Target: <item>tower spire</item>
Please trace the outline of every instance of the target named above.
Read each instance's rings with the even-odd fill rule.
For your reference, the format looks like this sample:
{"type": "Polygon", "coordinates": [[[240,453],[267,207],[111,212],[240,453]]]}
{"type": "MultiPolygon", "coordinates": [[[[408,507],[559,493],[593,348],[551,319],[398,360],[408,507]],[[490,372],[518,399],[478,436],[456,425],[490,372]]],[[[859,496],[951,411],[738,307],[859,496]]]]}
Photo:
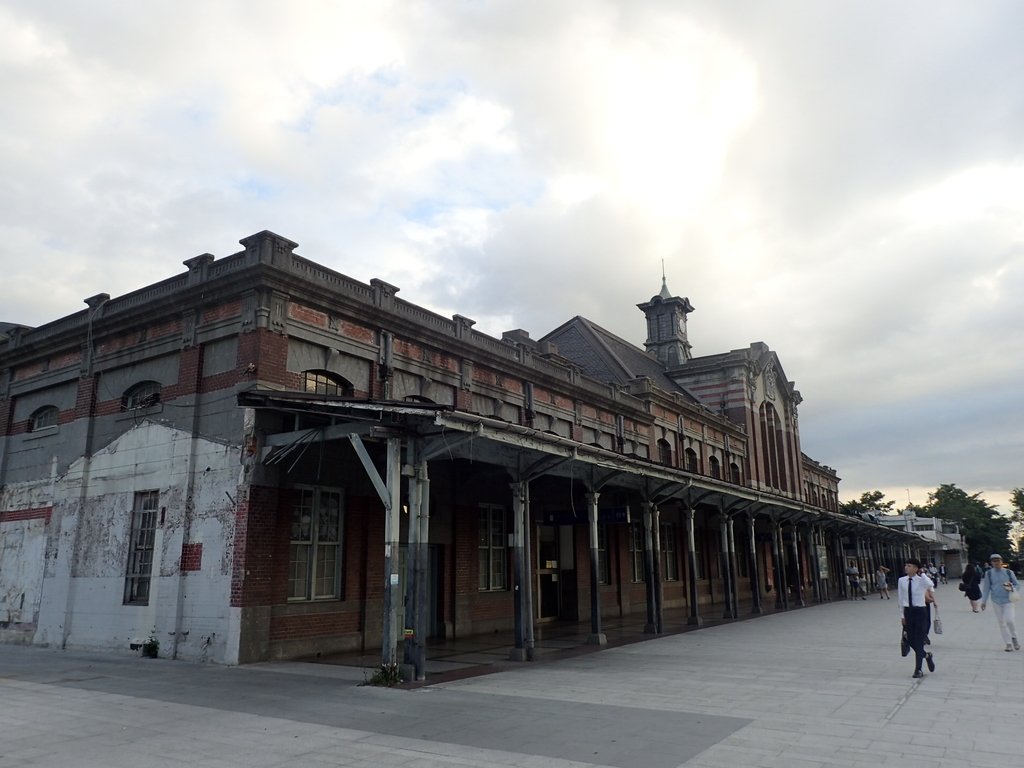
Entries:
{"type": "Polygon", "coordinates": [[[692,358],[691,347],[687,339],[686,315],[695,310],[687,298],[673,296],[667,286],[664,263],[662,259],[662,284],[660,292],[649,301],[636,306],[645,313],[647,321],[647,338],[645,345],[646,351],[668,367],[675,367],[692,358]]]}

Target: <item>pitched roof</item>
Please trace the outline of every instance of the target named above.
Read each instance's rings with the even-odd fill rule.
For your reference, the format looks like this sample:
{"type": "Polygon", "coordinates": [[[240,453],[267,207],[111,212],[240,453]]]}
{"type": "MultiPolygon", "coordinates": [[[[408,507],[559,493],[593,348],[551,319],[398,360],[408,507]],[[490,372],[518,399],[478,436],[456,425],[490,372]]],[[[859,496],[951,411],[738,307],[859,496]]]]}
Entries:
{"type": "Polygon", "coordinates": [[[539,342],[551,342],[557,347],[559,355],[569,360],[579,367],[584,374],[596,380],[624,385],[638,378],[647,377],[659,388],[669,392],[681,392],[690,402],[700,403],[694,396],[666,375],[664,365],[645,351],[581,316],[576,316],[542,338],[539,342]]]}

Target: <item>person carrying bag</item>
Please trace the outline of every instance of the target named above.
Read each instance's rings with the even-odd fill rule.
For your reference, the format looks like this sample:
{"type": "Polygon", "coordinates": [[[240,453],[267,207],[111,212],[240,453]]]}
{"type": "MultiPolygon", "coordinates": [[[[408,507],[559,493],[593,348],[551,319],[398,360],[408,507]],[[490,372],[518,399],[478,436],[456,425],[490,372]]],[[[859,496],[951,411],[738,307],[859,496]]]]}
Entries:
{"type": "Polygon", "coordinates": [[[1004,567],[1001,555],[995,553],[990,556],[991,568],[982,579],[981,611],[985,610],[990,600],[1005,644],[1004,651],[1009,652],[1020,650],[1015,624],[1015,605],[1019,600],[1020,585],[1014,573],[1004,567]]]}

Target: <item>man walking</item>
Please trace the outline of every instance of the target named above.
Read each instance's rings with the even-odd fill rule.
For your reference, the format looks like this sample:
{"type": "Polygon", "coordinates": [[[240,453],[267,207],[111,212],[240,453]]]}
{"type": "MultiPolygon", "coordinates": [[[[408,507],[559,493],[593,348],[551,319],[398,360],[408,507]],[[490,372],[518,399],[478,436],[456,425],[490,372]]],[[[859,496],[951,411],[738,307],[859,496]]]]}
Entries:
{"type": "Polygon", "coordinates": [[[906,575],[900,578],[897,585],[898,599],[901,612],[901,621],[907,636],[907,641],[915,654],[915,665],[914,678],[923,678],[922,663],[926,662],[930,672],[934,671],[935,665],[932,653],[924,651],[924,645],[930,626],[930,603],[934,603],[934,585],[930,579],[921,572],[922,566],[921,562],[914,558],[908,558],[905,562],[904,570],[906,575]]]}
{"type": "Polygon", "coordinates": [[[995,553],[990,556],[991,568],[981,580],[981,611],[985,610],[988,602],[991,601],[1005,645],[1005,651],[1010,652],[1021,649],[1016,633],[1014,601],[1015,593],[1021,587],[1012,571],[1004,567],[1001,555],[995,553]]]}

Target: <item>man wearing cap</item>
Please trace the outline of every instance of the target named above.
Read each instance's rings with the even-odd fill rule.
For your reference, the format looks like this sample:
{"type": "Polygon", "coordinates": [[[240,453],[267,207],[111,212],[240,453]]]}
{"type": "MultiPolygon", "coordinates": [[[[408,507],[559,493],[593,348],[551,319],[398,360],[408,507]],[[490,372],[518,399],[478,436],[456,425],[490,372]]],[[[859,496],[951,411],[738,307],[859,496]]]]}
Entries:
{"type": "Polygon", "coordinates": [[[914,678],[923,678],[922,663],[926,662],[930,671],[934,673],[935,665],[932,653],[924,651],[924,645],[930,626],[930,602],[934,602],[934,586],[930,579],[921,572],[922,566],[920,561],[914,558],[907,558],[904,568],[905,575],[898,580],[897,589],[898,602],[901,610],[901,621],[907,635],[907,642],[915,653],[915,665],[914,678]]]}
{"type": "Polygon", "coordinates": [[[1004,651],[1011,652],[1020,649],[1015,626],[1015,607],[1012,597],[1020,588],[1017,578],[1012,571],[1004,567],[1001,555],[995,553],[990,556],[991,567],[981,580],[982,591],[981,608],[983,612],[990,598],[1005,645],[1004,651]]]}

